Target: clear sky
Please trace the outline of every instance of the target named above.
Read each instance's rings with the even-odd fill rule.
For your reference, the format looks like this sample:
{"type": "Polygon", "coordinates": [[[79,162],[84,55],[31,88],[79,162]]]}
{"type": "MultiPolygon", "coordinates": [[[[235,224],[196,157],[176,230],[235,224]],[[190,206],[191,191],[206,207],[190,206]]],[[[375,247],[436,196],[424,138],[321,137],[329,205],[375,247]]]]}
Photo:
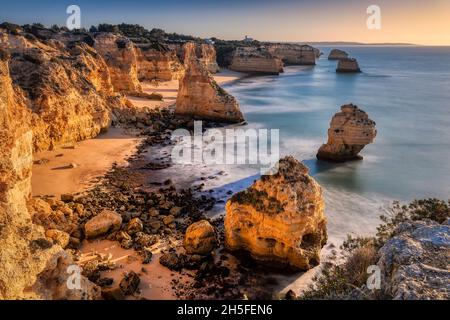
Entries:
{"type": "Polygon", "coordinates": [[[184,0],[140,1],[134,0],[118,1],[110,0],[106,1],[84,0],[61,1],[57,0],[22,1],[2,0],[0,7],[0,21],[8,21],[20,24],[40,22],[46,25],[64,25],[67,17],[66,7],[71,4],[79,4],[82,14],[82,26],[88,28],[99,23],[119,23],[123,22],[140,24],[150,29],[154,27],[161,28],[167,31],[194,35],[202,37],[217,37],[225,39],[241,39],[246,35],[262,41],[352,41],[373,43],[388,42],[402,42],[433,45],[450,45],[450,0],[271,0],[229,0],[225,1],[203,0],[184,0]],[[369,30],[366,25],[367,16],[366,9],[371,3],[381,7],[381,30],[369,30]]]}

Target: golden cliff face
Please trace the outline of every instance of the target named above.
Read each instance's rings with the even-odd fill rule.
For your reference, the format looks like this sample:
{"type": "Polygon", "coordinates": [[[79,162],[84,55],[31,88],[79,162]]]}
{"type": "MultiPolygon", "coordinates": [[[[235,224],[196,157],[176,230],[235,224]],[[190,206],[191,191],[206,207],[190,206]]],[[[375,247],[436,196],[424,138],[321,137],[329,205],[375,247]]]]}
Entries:
{"type": "Polygon", "coordinates": [[[110,33],[99,33],[94,35],[94,48],[104,59],[108,67],[110,74],[112,83],[116,91],[128,93],[142,92],[142,87],[138,78],[138,73],[137,50],[135,46],[128,38],[110,33]]]}
{"type": "Polygon", "coordinates": [[[186,72],[180,83],[175,112],[178,115],[191,117],[197,119],[221,122],[227,122],[236,123],[244,121],[239,105],[235,98],[229,94],[218,85],[196,56],[196,48],[194,43],[187,43],[184,47],[185,56],[184,61],[186,72]]]}
{"type": "Polygon", "coordinates": [[[363,158],[358,154],[366,145],[372,143],[377,134],[375,122],[368,117],[367,113],[352,104],[341,106],[341,112],[335,114],[332,118],[328,132],[328,142],[320,147],[316,158],[324,160],[339,162],[351,160],[359,160],[363,158]]]}
{"type": "Polygon", "coordinates": [[[272,74],[277,75],[283,72],[283,63],[280,58],[275,57],[268,51],[262,47],[238,47],[235,51],[232,58],[231,64],[229,65],[229,69],[240,72],[248,73],[263,74],[272,74]]]}
{"type": "Polygon", "coordinates": [[[213,74],[219,72],[219,67],[217,63],[216,51],[213,45],[209,44],[201,44],[197,46],[197,56],[202,64],[203,64],[208,71],[213,74]]]}
{"type": "Polygon", "coordinates": [[[0,30],[0,46],[11,53],[10,72],[14,84],[23,89],[25,97],[25,103],[33,113],[31,121],[34,135],[34,150],[44,150],[59,144],[71,143],[94,137],[110,125],[110,108],[119,107],[123,104],[122,100],[114,91],[106,64],[99,54],[91,47],[83,43],[78,44],[74,43],[66,44],[55,40],[41,41],[29,34],[10,34],[4,30],[0,30]]]}
{"type": "Polygon", "coordinates": [[[280,59],[287,65],[315,65],[316,56],[317,54],[315,48],[308,45],[288,44],[274,44],[267,46],[268,51],[274,56],[280,59]]]}
{"type": "Polygon", "coordinates": [[[246,190],[236,194],[226,203],[225,230],[225,239],[227,248],[231,250],[244,250],[250,253],[254,259],[269,263],[287,265],[297,269],[306,270],[318,265],[320,258],[320,251],[327,239],[326,226],[326,219],[324,213],[324,203],[321,186],[308,174],[308,169],[293,157],[287,157],[279,160],[279,170],[277,174],[263,177],[246,190]]]}
{"type": "Polygon", "coordinates": [[[66,280],[69,275],[65,267],[73,263],[60,246],[52,244],[45,236],[43,228],[33,224],[26,205],[31,193],[31,177],[33,142],[32,143],[31,113],[24,105],[24,98],[18,88],[13,88],[8,65],[8,54],[0,49],[0,201],[0,266],[0,299],[9,299],[38,298],[49,299],[53,298],[68,299],[99,298],[99,292],[96,287],[83,277],[81,290],[71,292],[67,289],[66,280]],[[51,289],[38,285],[41,283],[52,284],[51,289]]]}
{"type": "Polygon", "coordinates": [[[138,76],[140,81],[162,81],[179,80],[184,74],[184,68],[174,50],[160,49],[156,49],[148,45],[142,45],[138,47],[138,76]]]}

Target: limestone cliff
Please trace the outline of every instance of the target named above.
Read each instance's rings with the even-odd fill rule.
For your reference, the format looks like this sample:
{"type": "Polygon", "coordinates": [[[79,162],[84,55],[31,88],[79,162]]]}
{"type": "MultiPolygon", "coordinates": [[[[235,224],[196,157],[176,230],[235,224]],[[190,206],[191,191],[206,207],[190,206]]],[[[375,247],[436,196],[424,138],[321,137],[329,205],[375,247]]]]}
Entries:
{"type": "Polygon", "coordinates": [[[119,108],[124,104],[123,99],[114,92],[107,66],[99,54],[91,47],[84,43],[70,42],[66,44],[53,39],[42,41],[31,34],[21,31],[13,33],[4,29],[0,29],[0,47],[11,53],[10,74],[15,84],[22,88],[25,94],[25,103],[33,113],[31,121],[34,135],[34,150],[41,150],[47,149],[59,144],[71,143],[96,136],[110,124],[110,109],[119,108]]]}
{"type": "Polygon", "coordinates": [[[328,58],[330,60],[335,60],[344,59],[349,57],[347,53],[345,51],[338,49],[334,49],[330,51],[328,58]]]}
{"type": "Polygon", "coordinates": [[[372,143],[377,133],[375,126],[375,122],[368,118],[367,113],[352,104],[341,106],[341,112],[335,114],[332,118],[328,132],[328,142],[320,147],[317,156],[319,159],[339,162],[351,160],[359,160],[363,158],[358,154],[366,145],[372,143]]]}
{"type": "Polygon", "coordinates": [[[171,50],[162,46],[157,48],[152,45],[146,44],[138,45],[137,57],[138,55],[138,76],[140,81],[162,81],[179,80],[184,74],[184,68],[179,59],[175,50],[171,50]]]}
{"type": "Polygon", "coordinates": [[[235,98],[229,94],[217,84],[210,74],[196,56],[196,47],[194,43],[187,43],[184,47],[185,56],[184,61],[186,71],[184,77],[180,79],[180,83],[175,112],[178,115],[186,116],[198,119],[222,122],[229,122],[236,123],[244,121],[239,105],[235,98]]]}
{"type": "Polygon", "coordinates": [[[274,56],[280,59],[287,65],[315,65],[316,56],[316,52],[314,48],[308,45],[290,44],[272,44],[267,46],[268,51],[274,56]]]}
{"type": "Polygon", "coordinates": [[[283,62],[279,58],[275,57],[267,50],[263,47],[239,47],[235,49],[233,54],[231,64],[229,65],[229,69],[240,72],[260,74],[270,74],[277,75],[283,71],[283,62]]]}
{"type": "Polygon", "coordinates": [[[360,73],[361,71],[359,67],[359,65],[356,59],[352,58],[346,58],[344,59],[339,59],[337,67],[336,72],[341,73],[360,73]]]}
{"type": "Polygon", "coordinates": [[[99,54],[103,57],[108,67],[110,74],[112,83],[116,91],[128,93],[142,92],[142,87],[138,78],[138,68],[137,51],[135,45],[127,38],[116,34],[108,33],[98,33],[94,35],[94,47],[99,54]]]}
{"type": "Polygon", "coordinates": [[[197,52],[197,56],[202,64],[203,64],[208,71],[213,74],[218,72],[219,71],[219,67],[217,63],[216,56],[216,51],[213,45],[207,44],[198,44],[196,52],[197,52]]]}
{"type": "Polygon", "coordinates": [[[226,204],[225,229],[225,239],[227,248],[231,250],[244,250],[249,252],[255,259],[276,264],[288,265],[294,268],[305,270],[318,265],[320,258],[320,250],[327,241],[326,224],[326,219],[324,215],[324,203],[321,186],[309,175],[307,167],[292,157],[285,157],[279,161],[278,172],[274,175],[264,176],[247,189],[234,195],[226,204]]]}
{"type": "Polygon", "coordinates": [[[47,299],[68,299],[99,298],[99,289],[82,277],[80,290],[69,290],[66,285],[66,281],[69,275],[63,265],[68,266],[73,263],[60,246],[54,245],[45,236],[43,228],[33,224],[26,205],[31,193],[31,174],[33,146],[31,124],[31,113],[24,104],[24,98],[19,88],[13,89],[8,67],[8,53],[0,49],[0,200],[0,299],[42,298],[47,299]],[[52,290],[48,287],[44,288],[40,283],[51,284],[52,290]]]}

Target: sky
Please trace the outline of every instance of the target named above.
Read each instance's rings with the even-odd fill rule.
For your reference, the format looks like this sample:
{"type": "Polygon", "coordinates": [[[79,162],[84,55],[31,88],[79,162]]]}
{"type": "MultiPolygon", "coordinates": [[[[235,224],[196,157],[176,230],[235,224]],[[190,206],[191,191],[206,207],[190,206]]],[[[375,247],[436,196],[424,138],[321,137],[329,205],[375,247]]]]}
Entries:
{"type": "Polygon", "coordinates": [[[261,41],[317,42],[324,41],[349,41],[369,43],[412,43],[426,45],[450,45],[450,0],[270,0],[229,0],[225,1],[203,0],[181,0],[147,1],[129,0],[123,1],[105,0],[99,1],[87,0],[58,1],[54,0],[24,1],[0,0],[0,22],[8,21],[19,24],[40,22],[48,26],[54,24],[65,25],[67,17],[66,7],[74,3],[81,8],[81,25],[86,28],[101,23],[125,23],[139,24],[149,29],[160,28],[167,31],[193,35],[205,38],[214,37],[225,39],[242,39],[245,35],[261,41]],[[369,17],[366,9],[371,5],[378,5],[381,13],[381,29],[368,29],[366,22],[369,17]]]}

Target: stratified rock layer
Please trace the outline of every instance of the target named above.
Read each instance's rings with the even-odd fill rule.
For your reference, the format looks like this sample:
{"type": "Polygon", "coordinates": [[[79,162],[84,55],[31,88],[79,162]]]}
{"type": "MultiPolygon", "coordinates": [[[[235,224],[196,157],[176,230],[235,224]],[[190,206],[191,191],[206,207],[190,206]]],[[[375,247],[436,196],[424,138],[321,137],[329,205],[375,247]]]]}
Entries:
{"type": "Polygon", "coordinates": [[[194,43],[187,43],[184,47],[184,51],[185,55],[184,60],[186,72],[180,83],[175,112],[177,115],[186,116],[196,119],[224,122],[238,123],[244,121],[239,105],[235,98],[229,94],[217,84],[210,74],[196,56],[196,48],[194,43]]]}
{"type": "Polygon", "coordinates": [[[263,47],[239,47],[235,49],[229,69],[240,72],[248,73],[261,74],[270,74],[277,75],[283,71],[283,62],[278,58],[273,56],[268,50],[263,47]]]}
{"type": "Polygon", "coordinates": [[[23,89],[25,104],[33,113],[31,125],[34,133],[34,150],[41,150],[49,149],[56,145],[70,143],[94,137],[109,126],[112,108],[122,108],[123,100],[114,91],[106,64],[99,54],[91,47],[84,43],[70,42],[66,43],[54,40],[41,41],[33,35],[23,31],[11,32],[0,28],[0,47],[11,53],[10,68],[10,73],[15,85],[23,89]]]}
{"type": "Polygon", "coordinates": [[[367,113],[352,104],[341,106],[341,112],[335,114],[332,118],[328,132],[328,142],[321,146],[317,154],[317,159],[339,162],[353,160],[359,160],[363,158],[358,154],[366,145],[372,143],[377,134],[375,122],[368,117],[367,113]]]}
{"type": "Polygon", "coordinates": [[[128,93],[142,92],[142,87],[138,78],[138,72],[137,51],[135,46],[128,38],[118,35],[110,33],[99,33],[94,35],[94,47],[99,54],[103,57],[109,69],[112,83],[116,91],[128,93]]]}
{"type": "Polygon", "coordinates": [[[213,45],[207,44],[199,44],[197,47],[197,56],[202,64],[203,64],[208,71],[213,74],[218,72],[219,71],[219,67],[216,60],[216,51],[213,45]]]}
{"type": "Polygon", "coordinates": [[[408,300],[424,300],[435,299],[448,300],[450,296],[450,221],[448,220],[442,224],[430,221],[405,222],[397,228],[395,236],[388,240],[379,251],[380,258],[378,264],[382,272],[381,288],[395,299],[408,300]]]}
{"type": "Polygon", "coordinates": [[[315,65],[316,56],[316,52],[314,48],[308,45],[290,44],[272,44],[267,47],[268,51],[274,56],[280,59],[287,65],[315,65]]]}
{"type": "Polygon", "coordinates": [[[329,60],[336,60],[345,59],[349,57],[348,53],[345,52],[345,51],[338,49],[332,49],[328,57],[329,60]]]}
{"type": "Polygon", "coordinates": [[[171,50],[162,46],[155,49],[152,45],[139,45],[138,50],[138,75],[140,81],[167,81],[180,79],[184,74],[184,68],[179,59],[175,50],[171,50]]]}
{"type": "Polygon", "coordinates": [[[318,265],[320,258],[320,251],[327,239],[326,226],[326,219],[324,215],[324,203],[321,186],[309,175],[307,167],[292,157],[286,157],[279,161],[278,174],[263,177],[246,190],[236,194],[226,203],[225,230],[226,247],[232,250],[244,250],[249,252],[254,259],[275,264],[288,265],[296,269],[306,270],[318,265]]]}
{"type": "Polygon", "coordinates": [[[361,71],[359,67],[359,65],[356,59],[352,58],[347,58],[345,59],[339,59],[337,67],[336,72],[341,73],[360,73],[361,71]]]}
{"type": "Polygon", "coordinates": [[[62,248],[46,238],[43,228],[34,224],[27,208],[27,203],[31,193],[31,175],[33,143],[31,125],[31,113],[24,105],[24,98],[19,88],[13,88],[8,65],[9,54],[0,49],[0,201],[0,299],[22,299],[26,298],[41,299],[89,299],[98,298],[100,294],[98,288],[84,278],[80,278],[80,286],[78,290],[69,290],[66,283],[70,275],[65,267],[73,264],[70,258],[62,248]]]}

